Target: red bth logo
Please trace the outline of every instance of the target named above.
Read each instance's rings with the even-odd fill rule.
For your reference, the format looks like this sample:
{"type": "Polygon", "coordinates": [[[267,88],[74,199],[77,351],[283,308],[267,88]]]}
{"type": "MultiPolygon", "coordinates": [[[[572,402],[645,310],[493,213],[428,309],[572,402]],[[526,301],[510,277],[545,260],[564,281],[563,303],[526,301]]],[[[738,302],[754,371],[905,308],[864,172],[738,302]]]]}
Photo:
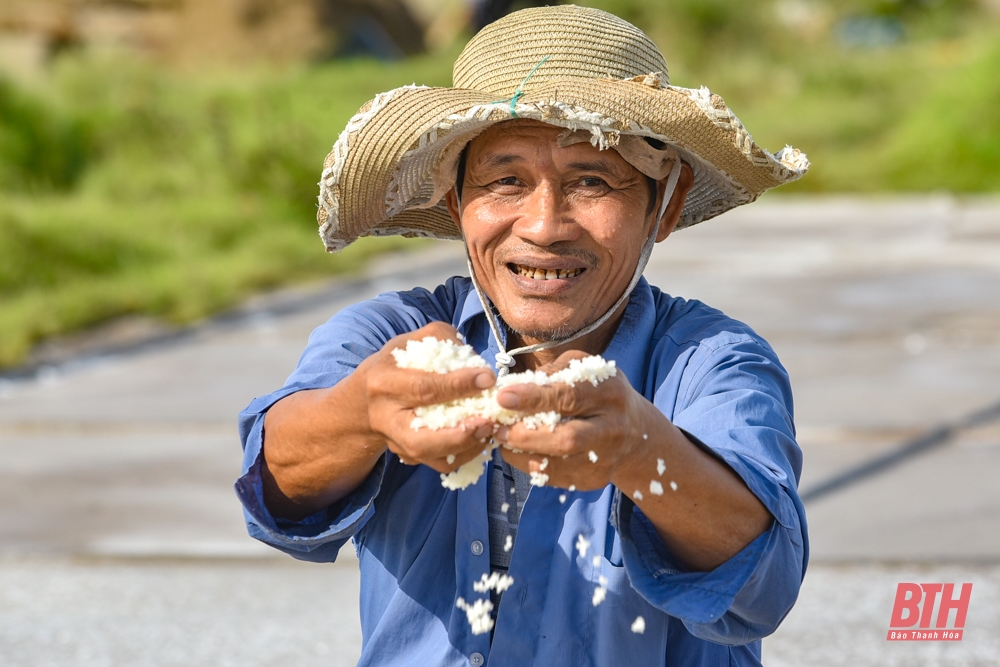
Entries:
{"type": "Polygon", "coordinates": [[[929,583],[931,584],[899,583],[893,608],[887,640],[892,641],[961,641],[972,590],[972,583],[963,583],[959,595],[955,597],[955,584],[929,583]],[[947,627],[951,610],[955,611],[953,626],[947,627]],[[937,605],[937,612],[933,629],[931,623],[937,605]]]}

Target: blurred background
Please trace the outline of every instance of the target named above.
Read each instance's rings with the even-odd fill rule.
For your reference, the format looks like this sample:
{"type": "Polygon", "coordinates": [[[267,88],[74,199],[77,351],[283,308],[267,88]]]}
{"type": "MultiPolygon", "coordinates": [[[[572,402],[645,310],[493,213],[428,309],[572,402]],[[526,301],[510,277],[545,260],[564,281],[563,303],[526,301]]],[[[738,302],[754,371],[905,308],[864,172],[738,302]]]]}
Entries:
{"type": "MultiPolygon", "coordinates": [[[[364,243],[335,258],[316,251],[314,212],[319,166],[351,114],[376,93],[402,84],[450,85],[450,65],[476,25],[526,3],[456,0],[4,0],[0,4],[0,263],[0,369],[24,364],[38,342],[133,313],[180,324],[232,306],[251,293],[355,268],[360,260],[394,242],[364,243]]],[[[675,86],[707,86],[724,97],[763,146],[775,151],[789,142],[809,154],[814,166],[808,177],[780,192],[997,192],[1000,183],[1000,0],[779,0],[753,3],[736,0],[606,0],[583,3],[612,11],[646,29],[666,54],[675,86]]]]}
{"type": "MultiPolygon", "coordinates": [[[[452,63],[475,30],[507,12],[537,3],[485,0],[0,0],[0,665],[351,665],[360,653],[357,567],[350,547],[333,567],[304,566],[248,539],[231,486],[240,469],[234,416],[253,398],[282,385],[312,329],[340,308],[384,290],[434,285],[466,270],[460,245],[419,240],[363,239],[338,256],[324,253],[315,229],[316,185],[324,157],[351,115],[375,94],[403,84],[450,85],[452,63]]],[[[670,293],[701,299],[752,325],[773,344],[792,375],[813,559],[798,605],[764,648],[765,665],[997,665],[1000,644],[1000,273],[1000,0],[602,0],[579,3],[609,10],[645,29],[666,55],[672,84],[720,93],[762,146],[775,151],[790,143],[808,154],[814,166],[806,177],[720,218],[671,237],[654,255],[645,274],[670,293]],[[884,639],[897,582],[975,582],[965,639],[958,644],[890,645],[884,639]]]]}

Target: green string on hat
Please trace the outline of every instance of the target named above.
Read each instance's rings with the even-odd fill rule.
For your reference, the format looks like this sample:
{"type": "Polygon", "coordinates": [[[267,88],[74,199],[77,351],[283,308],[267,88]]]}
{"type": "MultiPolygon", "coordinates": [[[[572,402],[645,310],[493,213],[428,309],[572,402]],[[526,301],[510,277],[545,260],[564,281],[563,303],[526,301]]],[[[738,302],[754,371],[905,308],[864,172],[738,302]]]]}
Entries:
{"type": "Polygon", "coordinates": [[[492,103],[497,104],[510,101],[510,113],[513,118],[519,118],[519,117],[516,111],[516,105],[520,98],[524,95],[523,87],[544,63],[549,60],[551,56],[547,55],[531,70],[518,87],[512,97],[507,100],[499,100],[492,103]]]}

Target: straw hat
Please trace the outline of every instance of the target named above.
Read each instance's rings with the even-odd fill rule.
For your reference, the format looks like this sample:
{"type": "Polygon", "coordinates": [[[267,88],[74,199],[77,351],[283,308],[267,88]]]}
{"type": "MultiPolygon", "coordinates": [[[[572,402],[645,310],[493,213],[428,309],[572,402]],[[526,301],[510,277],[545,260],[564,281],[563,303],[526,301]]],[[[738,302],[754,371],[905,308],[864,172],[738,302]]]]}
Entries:
{"type": "Polygon", "coordinates": [[[318,220],[321,236],[330,252],[340,250],[361,236],[397,235],[460,239],[462,234],[451,218],[442,198],[454,186],[458,158],[466,144],[491,125],[515,118],[533,119],[566,128],[562,141],[571,142],[585,138],[601,149],[613,148],[640,171],[658,180],[666,175],[676,153],[693,168],[694,180],[677,227],[688,227],[754,200],[767,190],[800,178],[810,166],[804,154],[789,146],[774,154],[758,146],[721,98],[705,89],[687,89],[669,85],[667,63],[653,42],[638,28],[611,14],[595,9],[566,5],[520,10],[486,27],[471,40],[454,65],[453,88],[407,86],[382,93],[364,105],[349,122],[326,159],[320,185],[318,220]]]}

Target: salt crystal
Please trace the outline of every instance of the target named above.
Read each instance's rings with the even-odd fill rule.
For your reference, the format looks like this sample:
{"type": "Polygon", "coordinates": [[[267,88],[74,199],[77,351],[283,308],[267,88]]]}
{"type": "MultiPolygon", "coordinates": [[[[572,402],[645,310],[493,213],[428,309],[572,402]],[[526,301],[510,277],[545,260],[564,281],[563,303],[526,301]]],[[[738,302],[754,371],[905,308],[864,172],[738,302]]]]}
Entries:
{"type": "Polygon", "coordinates": [[[592,564],[595,568],[600,567],[602,558],[599,554],[595,554],[592,559],[592,564]]]}
{"type": "Polygon", "coordinates": [[[440,475],[443,487],[453,490],[457,490],[464,489],[471,485],[476,483],[482,475],[485,468],[485,464],[493,457],[489,450],[483,452],[451,473],[440,475]]]}
{"type": "Polygon", "coordinates": [[[588,549],[589,549],[590,543],[582,534],[579,534],[575,547],[579,551],[580,558],[584,558],[588,549]]]}
{"type": "Polygon", "coordinates": [[[648,440],[648,434],[643,434],[643,440],[648,440]]]}
{"type": "Polygon", "coordinates": [[[671,489],[675,492],[677,491],[678,487],[678,486],[675,481],[671,481],[670,484],[671,489]]]}
{"type": "Polygon", "coordinates": [[[501,504],[501,512],[505,514],[507,513],[510,506],[509,503],[505,502],[501,504]]]}
{"type": "Polygon", "coordinates": [[[633,494],[634,500],[638,501],[642,500],[644,496],[640,490],[636,489],[633,494]]]}
{"type": "Polygon", "coordinates": [[[540,464],[539,469],[540,471],[544,471],[547,467],[549,462],[549,458],[543,458],[540,464]]]}
{"type": "Polygon", "coordinates": [[[608,581],[605,576],[599,576],[599,586],[595,588],[592,600],[593,606],[596,606],[603,602],[606,596],[607,590],[606,588],[608,581]]]}
{"type": "Polygon", "coordinates": [[[545,486],[549,478],[549,475],[539,472],[535,472],[533,471],[529,473],[531,485],[539,487],[545,486]]]}
{"type": "Polygon", "coordinates": [[[454,463],[457,457],[453,454],[449,454],[446,458],[447,463],[450,465],[454,463]]]}
{"type": "Polygon", "coordinates": [[[550,431],[554,432],[555,428],[562,420],[562,414],[553,411],[549,411],[530,415],[526,415],[521,418],[521,422],[530,430],[535,430],[540,426],[548,426],[550,431]]]}
{"type": "Polygon", "coordinates": [[[631,629],[633,633],[643,634],[645,629],[645,622],[643,616],[638,616],[632,624],[631,629]]]}
{"type": "Polygon", "coordinates": [[[490,590],[494,590],[499,593],[501,593],[508,589],[514,582],[513,578],[507,575],[498,572],[494,572],[489,575],[483,574],[479,581],[473,583],[473,589],[477,592],[484,593],[490,590]]]}
{"type": "Polygon", "coordinates": [[[596,463],[598,460],[598,456],[592,449],[588,454],[589,459],[592,463],[596,463]]]}
{"type": "Polygon", "coordinates": [[[567,497],[566,494],[560,494],[559,497],[559,502],[562,504],[564,504],[566,500],[567,497]]]}
{"type": "Polygon", "coordinates": [[[408,340],[406,347],[393,350],[392,354],[396,361],[398,367],[422,370],[443,374],[466,368],[489,368],[489,364],[477,354],[471,346],[456,343],[450,340],[442,341],[429,336],[419,340],[408,340]]]}
{"type": "Polygon", "coordinates": [[[512,486],[510,489],[510,494],[512,495],[516,494],[516,486],[512,486]]]}
{"type": "Polygon", "coordinates": [[[662,476],[666,469],[665,461],[661,458],[657,458],[657,469],[658,475],[662,476]]]}
{"type": "Polygon", "coordinates": [[[511,550],[513,543],[513,539],[511,535],[507,535],[505,541],[503,549],[505,552],[509,552],[511,550]]]}
{"type": "Polygon", "coordinates": [[[574,485],[570,485],[568,489],[568,491],[572,492],[576,491],[576,486],[574,485]]]}
{"type": "Polygon", "coordinates": [[[468,621],[471,627],[472,633],[476,635],[487,633],[493,628],[494,622],[490,615],[493,609],[493,605],[491,601],[482,599],[476,600],[474,604],[470,605],[460,596],[456,601],[456,607],[466,612],[468,621]]]}
{"type": "Polygon", "coordinates": [[[659,481],[651,480],[649,488],[650,492],[658,496],[663,495],[663,489],[662,485],[659,481]]]}

